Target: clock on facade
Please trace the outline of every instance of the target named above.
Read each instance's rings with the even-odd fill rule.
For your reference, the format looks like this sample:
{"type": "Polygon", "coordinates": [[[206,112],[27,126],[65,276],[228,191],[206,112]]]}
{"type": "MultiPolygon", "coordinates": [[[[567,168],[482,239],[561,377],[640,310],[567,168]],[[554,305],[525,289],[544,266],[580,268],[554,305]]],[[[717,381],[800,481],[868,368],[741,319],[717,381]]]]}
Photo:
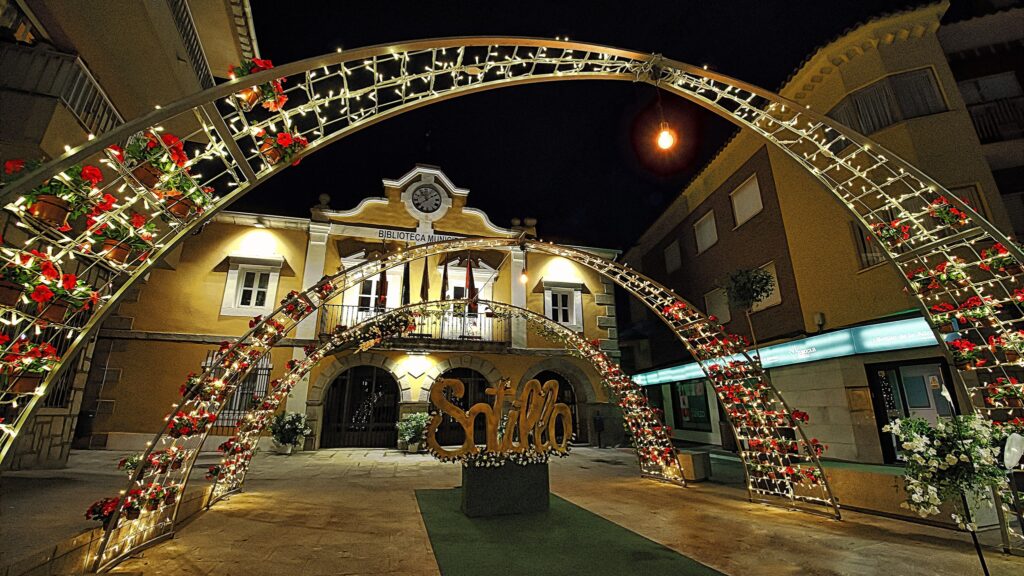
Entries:
{"type": "Polygon", "coordinates": [[[418,210],[424,213],[432,213],[436,211],[441,207],[442,201],[442,193],[436,188],[429,185],[424,185],[415,189],[411,196],[411,200],[414,207],[418,210]]]}

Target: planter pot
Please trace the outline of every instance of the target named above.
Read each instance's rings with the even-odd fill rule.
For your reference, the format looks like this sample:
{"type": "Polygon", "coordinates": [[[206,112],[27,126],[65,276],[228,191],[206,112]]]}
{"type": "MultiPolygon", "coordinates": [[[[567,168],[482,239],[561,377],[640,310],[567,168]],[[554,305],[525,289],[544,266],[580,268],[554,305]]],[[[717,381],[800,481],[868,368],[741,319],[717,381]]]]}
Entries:
{"type": "Polygon", "coordinates": [[[160,179],[164,174],[160,169],[147,162],[134,168],[131,173],[139,183],[148,188],[152,189],[157,185],[160,179]]]}
{"type": "Polygon", "coordinates": [[[139,518],[141,513],[141,509],[136,509],[132,508],[134,509],[129,509],[124,511],[122,515],[125,518],[129,520],[135,520],[139,518]]]}
{"type": "Polygon", "coordinates": [[[290,455],[293,449],[293,445],[289,444],[275,444],[276,450],[279,454],[286,455],[290,455]]]}
{"type": "Polygon", "coordinates": [[[260,148],[260,153],[264,158],[268,164],[272,166],[278,164],[283,158],[282,152],[272,144],[264,141],[260,148]]]}
{"type": "Polygon", "coordinates": [[[957,369],[962,371],[967,370],[973,369],[975,365],[973,361],[955,361],[955,365],[957,369]]]}
{"type": "Polygon", "coordinates": [[[165,497],[164,501],[164,505],[171,505],[175,504],[176,500],[176,494],[169,494],[165,497]]]}
{"type": "Polygon", "coordinates": [[[42,195],[38,197],[36,202],[28,206],[28,212],[37,219],[55,228],[60,228],[66,225],[68,216],[71,208],[69,203],[63,199],[53,195],[42,195]]]}
{"type": "Polygon", "coordinates": [[[175,461],[170,464],[170,468],[173,470],[177,470],[181,468],[183,463],[180,461],[175,461]]]}
{"type": "Polygon", "coordinates": [[[1017,408],[1024,407],[1024,400],[1017,398],[1009,398],[1004,400],[1005,406],[1009,408],[1017,408]]]}
{"type": "Polygon", "coordinates": [[[1017,275],[1021,274],[1024,270],[1020,265],[1012,265],[1003,268],[999,270],[1000,273],[1011,276],[1017,275]]]}
{"type": "Polygon", "coordinates": [[[242,111],[249,112],[259,104],[261,99],[260,91],[254,87],[243,89],[243,90],[234,94],[237,102],[242,111]]]}
{"type": "Polygon", "coordinates": [[[199,213],[198,206],[189,198],[182,196],[168,196],[166,207],[169,212],[176,217],[183,220],[187,220],[199,213]]]}
{"type": "Polygon", "coordinates": [[[66,317],[69,307],[66,303],[56,299],[44,306],[38,317],[49,322],[58,323],[62,323],[66,317]]]}
{"type": "Polygon", "coordinates": [[[108,260],[120,264],[125,264],[131,255],[131,247],[128,245],[116,239],[109,238],[104,241],[102,247],[103,257],[108,260]]]}
{"type": "Polygon", "coordinates": [[[1005,360],[1007,362],[1014,363],[1020,361],[1020,355],[1018,351],[1012,350],[1004,350],[1005,360]]]}
{"type": "Polygon", "coordinates": [[[14,308],[19,302],[24,290],[22,286],[5,280],[0,280],[0,304],[1,304],[14,308]]]}
{"type": "Polygon", "coordinates": [[[418,453],[420,450],[420,442],[409,442],[406,450],[408,454],[409,453],[418,453]]]}
{"type": "Polygon", "coordinates": [[[9,392],[27,394],[33,393],[41,382],[43,378],[42,374],[30,373],[20,375],[16,376],[9,388],[9,392]]]}
{"type": "Polygon", "coordinates": [[[947,334],[954,332],[953,328],[952,323],[946,323],[938,326],[938,330],[940,333],[947,334]]]}

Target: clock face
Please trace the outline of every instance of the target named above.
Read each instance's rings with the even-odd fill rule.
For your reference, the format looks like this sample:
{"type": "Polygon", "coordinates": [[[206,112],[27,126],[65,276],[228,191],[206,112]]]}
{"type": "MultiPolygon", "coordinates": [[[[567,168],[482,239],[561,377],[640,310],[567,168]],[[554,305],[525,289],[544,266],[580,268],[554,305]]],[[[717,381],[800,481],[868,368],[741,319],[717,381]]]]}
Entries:
{"type": "Polygon", "coordinates": [[[432,213],[436,211],[441,207],[442,201],[442,197],[441,193],[436,187],[425,185],[414,190],[411,196],[412,203],[415,208],[424,213],[432,213]]]}

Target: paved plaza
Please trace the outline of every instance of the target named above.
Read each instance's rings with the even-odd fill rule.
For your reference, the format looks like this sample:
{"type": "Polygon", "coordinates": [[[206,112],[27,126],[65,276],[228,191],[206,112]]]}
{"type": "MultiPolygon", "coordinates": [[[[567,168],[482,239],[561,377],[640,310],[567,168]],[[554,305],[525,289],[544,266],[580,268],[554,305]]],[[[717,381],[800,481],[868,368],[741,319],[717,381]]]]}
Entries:
{"type": "MultiPolygon", "coordinates": [[[[439,463],[429,456],[374,449],[339,449],[297,453],[287,457],[263,452],[257,455],[245,492],[220,503],[182,527],[174,539],[144,551],[119,566],[114,573],[243,576],[290,574],[318,575],[361,574],[417,576],[441,574],[417,503],[416,490],[456,487],[460,481],[459,466],[439,463]]],[[[567,458],[554,461],[551,467],[551,491],[570,502],[705,565],[731,575],[980,574],[968,537],[961,533],[846,511],[842,522],[748,502],[741,486],[708,482],[681,488],[638,477],[634,456],[625,450],[578,448],[567,458]]],[[[41,539],[43,527],[49,537],[91,526],[81,519],[82,508],[120,478],[85,470],[117,455],[111,452],[77,453],[71,463],[81,468],[55,473],[66,480],[40,480],[43,472],[5,473],[5,516],[11,512],[7,503],[20,505],[16,518],[25,525],[25,533],[41,539]],[[55,486],[85,503],[78,508],[61,505],[44,511],[45,526],[35,526],[23,508],[35,494],[53,501],[55,486]],[[33,482],[6,480],[35,475],[33,482]]],[[[1024,574],[1024,559],[987,552],[992,575],[1024,574]]],[[[5,534],[4,554],[13,553],[5,534]]],[[[508,550],[509,555],[526,554],[528,550],[508,550]]],[[[23,539],[17,546],[30,547],[23,539]]]]}

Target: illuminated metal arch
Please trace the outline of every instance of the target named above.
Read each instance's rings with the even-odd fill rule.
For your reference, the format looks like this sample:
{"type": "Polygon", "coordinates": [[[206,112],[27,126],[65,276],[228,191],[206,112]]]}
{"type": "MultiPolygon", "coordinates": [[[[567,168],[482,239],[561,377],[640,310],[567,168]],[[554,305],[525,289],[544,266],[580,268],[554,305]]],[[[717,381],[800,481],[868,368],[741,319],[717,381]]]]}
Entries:
{"type": "MultiPolygon", "coordinates": [[[[258,130],[287,130],[310,139],[306,154],[384,119],[440,100],[500,87],[558,80],[585,79],[647,82],[692,101],[757,134],[786,153],[818,179],[884,248],[888,260],[913,277],[906,284],[936,325],[949,325],[945,317],[932,315],[927,304],[939,302],[964,309],[982,301],[982,309],[970,308],[976,320],[954,325],[961,336],[983,345],[990,336],[1015,344],[994,347],[981,371],[991,381],[978,383],[977,371],[959,372],[961,390],[975,408],[1001,419],[1015,412],[992,398],[990,390],[1008,386],[994,376],[1019,376],[1020,365],[1007,353],[1021,347],[1015,337],[1022,324],[1021,293],[1015,280],[1024,259],[1020,248],[971,208],[912,165],[867,138],[818,113],[755,86],[684,63],[637,52],[584,43],[501,37],[426,40],[340,52],[288,64],[218,86],[163,107],[82,145],[11,184],[3,191],[9,214],[3,240],[9,249],[0,255],[0,264],[18,262],[14,249],[49,249],[55,262],[89,277],[105,298],[93,312],[74,314],[69,322],[37,326],[38,311],[22,306],[3,309],[15,335],[57,342],[71,341],[62,355],[69,359],[79,352],[114,305],[154,263],[231,202],[282,170],[286,164],[268,165],[256,147],[258,130]],[[154,246],[132,264],[111,264],[88,232],[48,230],[27,214],[20,195],[82,162],[96,162],[103,157],[114,174],[100,189],[118,200],[112,205],[92,196],[92,206],[107,205],[100,220],[127,222],[133,210],[155,227],[154,246]],[[168,195],[158,196],[104,151],[110,144],[122,144],[136,132],[171,128],[188,141],[189,190],[209,186],[215,198],[203,215],[191,218],[174,216],[168,195]],[[249,86],[265,83],[285,77],[290,104],[278,112],[243,112],[231,95],[249,86]],[[1005,263],[992,272],[992,255],[995,244],[1003,245],[1005,263]],[[951,266],[964,277],[950,281],[943,270],[951,266]],[[964,216],[941,219],[951,205],[964,216]],[[901,220],[894,235],[890,222],[901,220]]],[[[12,378],[3,392],[9,419],[0,425],[0,461],[6,460],[15,438],[50,385],[70,363],[57,361],[35,392],[15,392],[12,378]]],[[[158,143],[166,152],[173,141],[158,143]]],[[[722,378],[737,378],[732,370],[722,378]]],[[[679,324],[676,331],[693,328],[679,324]]]]}
{"type": "MultiPolygon", "coordinates": [[[[338,331],[313,349],[307,349],[306,358],[294,364],[282,378],[274,381],[266,394],[239,422],[232,438],[245,447],[244,453],[226,454],[222,460],[208,506],[231,494],[241,490],[251,459],[272,416],[290,392],[310,370],[322,362],[325,357],[346,350],[374,339],[368,334],[369,329],[394,319],[412,318],[414,322],[417,315],[444,314],[454,305],[470,305],[468,298],[412,304],[377,314],[348,329],[338,331]]],[[[620,368],[603,351],[568,328],[540,314],[506,303],[483,300],[476,300],[477,306],[498,316],[521,319],[541,332],[546,338],[561,343],[571,354],[584,360],[592,366],[608,389],[612,398],[620,402],[627,397],[635,399],[644,397],[640,386],[622,373],[620,368]]],[[[678,460],[673,458],[670,464],[655,465],[638,454],[642,475],[685,485],[678,460]]],[[[671,438],[659,427],[651,436],[654,440],[654,448],[672,448],[671,438]]],[[[628,415],[635,419],[644,419],[649,424],[661,424],[654,412],[648,409],[641,414],[634,411],[628,415]]],[[[462,363],[456,362],[441,369],[433,369],[431,379],[439,377],[445,371],[453,367],[464,367],[462,363]]],[[[389,332],[374,345],[402,336],[402,332],[389,332]]],[[[639,451],[642,444],[635,437],[634,430],[629,431],[634,437],[634,446],[639,451]]]]}
{"type": "MultiPolygon", "coordinates": [[[[62,355],[70,359],[82,348],[117,301],[154,263],[231,202],[282,170],[286,164],[268,165],[257,149],[256,131],[287,129],[310,139],[306,154],[384,119],[441,100],[499,87],[560,80],[585,79],[647,82],[688,99],[767,139],[815,176],[886,249],[886,256],[906,274],[921,266],[930,272],[947,261],[960,262],[968,277],[963,286],[926,293],[917,283],[907,282],[927,314],[926,298],[936,301],[942,296],[958,307],[973,296],[989,297],[1004,309],[987,317],[1001,335],[1015,333],[1022,317],[1011,278],[979,272],[983,250],[1002,243],[1016,269],[1024,259],[1021,249],[981,216],[912,165],[867,138],[818,113],[755,86],[661,56],[584,43],[529,38],[477,37],[424,40],[345,51],[291,63],[226,83],[168,105],[79,146],[7,187],[3,195],[8,202],[80,162],[96,162],[110,144],[123,144],[133,133],[169,127],[183,133],[189,145],[192,188],[210,187],[215,197],[203,215],[190,219],[172,216],[168,197],[157,198],[116,161],[104,159],[117,175],[100,190],[114,193],[120,202],[102,218],[126,222],[131,211],[142,211],[157,227],[153,248],[133,266],[110,265],[102,255],[82,248],[95,240],[91,235],[49,231],[25,215],[24,203],[8,206],[20,229],[15,237],[3,235],[8,247],[51,249],[57,261],[84,274],[97,270],[104,272],[92,280],[106,300],[96,310],[64,325],[49,325],[38,338],[71,342],[62,355]],[[278,112],[243,112],[232,95],[241,89],[285,77],[289,103],[278,112]],[[930,207],[941,198],[965,214],[962,225],[949,226],[929,216],[930,207]],[[883,240],[889,222],[897,218],[907,227],[908,239],[883,240]]],[[[15,438],[46,391],[69,363],[57,361],[35,392],[17,392],[6,386],[2,401],[8,405],[7,421],[0,424],[0,461],[5,461],[15,438]]],[[[8,311],[18,336],[32,334],[36,313],[13,309],[8,311]]],[[[976,381],[960,376],[976,409],[992,411],[976,381]]],[[[988,367],[1008,377],[1003,355],[988,367]]],[[[960,332],[975,339],[986,337],[972,324],[960,332]]],[[[15,262],[14,254],[4,254],[3,261],[15,262]]]]}
{"type": "MultiPolygon", "coordinates": [[[[326,277],[306,290],[289,294],[270,315],[256,318],[251,329],[232,343],[225,343],[202,375],[189,382],[181,404],[173,406],[180,416],[170,415],[147,449],[142,460],[147,461],[154,452],[184,457],[184,465],[159,471],[139,466],[130,477],[125,493],[153,484],[184,486],[210,428],[204,422],[214,422],[237,385],[242,382],[252,367],[299,323],[336,296],[388,270],[422,258],[451,253],[525,250],[564,258],[592,270],[622,287],[660,317],[701,365],[715,389],[729,421],[744,447],[740,452],[750,498],[771,503],[780,498],[788,505],[824,506],[832,516],[839,519],[839,509],[820,464],[815,447],[801,431],[798,412],[792,412],[758,365],[746,354],[742,340],[725,334],[720,326],[669,289],[623,265],[579,249],[532,240],[509,238],[467,238],[425,244],[401,250],[326,277]],[[192,431],[189,435],[177,436],[170,433],[181,421],[192,431]],[[199,415],[198,423],[186,416],[199,415]]],[[[116,514],[104,535],[96,561],[96,568],[112,565],[135,550],[172,535],[180,499],[173,506],[163,506],[142,518],[119,523],[116,514]]],[[[658,420],[650,420],[645,396],[638,391],[619,403],[628,419],[632,411],[642,416],[650,429],[664,441],[663,451],[647,454],[652,458],[676,458],[658,420]]],[[[632,386],[631,380],[615,367],[610,372],[632,386]]],[[[342,331],[339,338],[358,335],[357,330],[342,331]]],[[[372,318],[371,327],[389,316],[372,318]]],[[[641,468],[652,474],[641,457],[641,468]]],[[[287,369],[292,370],[299,362],[292,360],[287,369]]]]}

